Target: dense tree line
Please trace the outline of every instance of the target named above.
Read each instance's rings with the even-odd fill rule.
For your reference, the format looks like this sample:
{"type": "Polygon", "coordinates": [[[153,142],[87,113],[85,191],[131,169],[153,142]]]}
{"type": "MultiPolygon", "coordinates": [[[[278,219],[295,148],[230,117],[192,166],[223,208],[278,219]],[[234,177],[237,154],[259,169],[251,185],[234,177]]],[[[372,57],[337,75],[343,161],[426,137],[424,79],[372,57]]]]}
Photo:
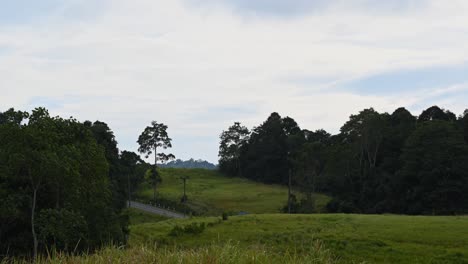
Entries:
{"type": "Polygon", "coordinates": [[[424,110],[417,118],[404,108],[399,108],[391,114],[378,112],[371,108],[363,110],[357,114],[352,115],[336,135],[332,135],[323,130],[312,131],[301,129],[291,117],[282,117],[276,113],[272,113],[265,122],[251,131],[237,122],[221,134],[219,169],[226,174],[233,176],[240,176],[267,183],[289,184],[306,196],[298,202],[292,194],[287,202],[292,212],[313,212],[314,204],[312,193],[316,191],[328,193],[334,198],[327,206],[330,212],[390,213],[421,214],[451,214],[468,212],[468,111],[459,117],[450,111],[434,106],[424,110]]]}
{"type": "Polygon", "coordinates": [[[35,255],[42,251],[53,248],[70,252],[77,252],[81,250],[92,250],[108,243],[125,244],[128,231],[128,218],[122,211],[131,188],[143,179],[148,166],[134,153],[125,151],[119,152],[113,133],[106,123],[98,121],[81,123],[72,118],[51,117],[45,108],[37,108],[30,113],[11,109],[0,114],[0,202],[0,255],[35,255]]]}

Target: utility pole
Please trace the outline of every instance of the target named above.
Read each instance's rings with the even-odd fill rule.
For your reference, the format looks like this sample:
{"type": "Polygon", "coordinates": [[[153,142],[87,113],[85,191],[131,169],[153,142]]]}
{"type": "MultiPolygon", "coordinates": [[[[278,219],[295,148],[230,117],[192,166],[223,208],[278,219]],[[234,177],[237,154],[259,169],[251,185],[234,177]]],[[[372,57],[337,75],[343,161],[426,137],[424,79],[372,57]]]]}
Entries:
{"type": "Polygon", "coordinates": [[[186,203],[187,199],[186,192],[186,180],[190,178],[187,176],[181,176],[180,179],[183,180],[183,193],[182,202],[184,206],[184,218],[186,215],[186,203]]]}

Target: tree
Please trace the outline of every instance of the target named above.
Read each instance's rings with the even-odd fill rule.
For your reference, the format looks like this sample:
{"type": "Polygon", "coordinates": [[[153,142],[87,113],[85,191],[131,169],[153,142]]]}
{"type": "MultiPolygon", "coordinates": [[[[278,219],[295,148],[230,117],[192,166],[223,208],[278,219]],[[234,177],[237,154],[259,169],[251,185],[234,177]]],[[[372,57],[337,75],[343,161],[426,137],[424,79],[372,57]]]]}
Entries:
{"type": "Polygon", "coordinates": [[[468,144],[468,109],[466,109],[463,114],[464,115],[461,115],[458,121],[459,124],[464,134],[465,143],[466,141],[468,144]]]}
{"type": "Polygon", "coordinates": [[[134,179],[137,177],[137,166],[140,164],[145,163],[141,160],[140,156],[133,152],[127,151],[122,151],[119,158],[120,162],[120,171],[127,176],[127,192],[129,207],[130,205],[132,189],[137,185],[138,179],[134,179]]]}
{"type": "Polygon", "coordinates": [[[255,180],[268,183],[275,183],[288,184],[288,177],[289,165],[288,154],[288,147],[287,136],[283,124],[283,120],[278,113],[272,113],[264,123],[252,130],[248,143],[241,147],[241,165],[243,169],[243,176],[255,180]]]}
{"type": "Polygon", "coordinates": [[[20,148],[20,152],[12,155],[11,160],[12,164],[19,172],[19,174],[29,179],[31,191],[31,210],[30,214],[31,222],[31,229],[33,240],[33,259],[36,259],[38,251],[38,239],[36,227],[36,214],[38,193],[47,180],[46,178],[57,174],[61,165],[58,155],[57,132],[54,132],[53,121],[46,109],[42,108],[36,108],[32,113],[29,119],[28,126],[24,126],[21,140],[24,144],[20,148]]]}
{"type": "Polygon", "coordinates": [[[456,121],[456,115],[451,112],[447,110],[442,109],[437,106],[432,106],[422,112],[418,119],[418,122],[422,122],[434,120],[452,121],[456,121]]]}
{"type": "Polygon", "coordinates": [[[464,141],[462,132],[457,128],[455,124],[447,121],[434,120],[419,126],[412,135],[408,138],[401,158],[403,162],[403,166],[400,172],[398,173],[399,187],[397,191],[402,199],[401,203],[403,212],[413,214],[443,214],[468,213],[468,177],[466,173],[468,170],[468,146],[464,141]]]}
{"type": "Polygon", "coordinates": [[[244,144],[248,141],[250,132],[247,127],[243,126],[238,122],[236,122],[231,126],[229,127],[227,131],[223,131],[220,137],[219,158],[220,170],[225,173],[229,175],[233,175],[240,176],[242,171],[241,166],[240,159],[241,149],[244,144]]]}
{"type": "MultiPolygon", "coordinates": [[[[0,206],[0,249],[2,256],[6,251],[10,255],[27,254],[31,252],[34,257],[42,250],[53,246],[59,250],[74,250],[68,246],[78,241],[81,249],[94,249],[104,244],[123,242],[123,231],[125,225],[112,205],[112,196],[109,183],[109,167],[102,147],[98,145],[89,128],[71,118],[50,117],[46,109],[37,107],[30,115],[20,114],[30,119],[24,120],[5,117],[0,125],[0,198],[2,202],[0,206]],[[60,225],[65,222],[69,224],[65,231],[60,225]]],[[[1,112],[1,116],[14,116],[18,114],[10,111],[6,114],[1,112]]]]}
{"type": "Polygon", "coordinates": [[[105,122],[97,121],[93,123],[87,121],[83,124],[89,128],[93,135],[99,145],[103,147],[105,153],[106,159],[109,165],[109,174],[108,176],[110,181],[113,200],[113,207],[117,213],[119,212],[125,207],[126,195],[125,195],[127,183],[127,177],[125,172],[120,171],[121,167],[119,157],[119,150],[117,146],[117,142],[113,132],[110,128],[105,122]]]}
{"type": "Polygon", "coordinates": [[[307,143],[303,145],[300,151],[296,156],[296,158],[294,161],[296,169],[295,177],[295,181],[301,191],[306,194],[306,201],[302,205],[308,207],[302,209],[308,212],[312,212],[315,207],[315,203],[313,200],[312,195],[316,190],[317,180],[322,174],[325,168],[326,160],[326,145],[319,142],[313,143],[307,143]]]}
{"type": "Polygon", "coordinates": [[[158,153],[158,148],[168,149],[172,147],[171,143],[172,139],[168,136],[167,129],[168,127],[162,123],[157,123],[156,121],[152,121],[151,126],[146,127],[136,142],[141,146],[138,149],[139,152],[145,154],[147,159],[154,152],[154,168],[151,173],[152,181],[154,192],[154,198],[156,197],[157,185],[159,181],[158,179],[157,166],[158,161],[164,163],[171,159],[175,159],[175,156],[172,154],[166,154],[162,152],[158,153]]]}
{"type": "Polygon", "coordinates": [[[358,169],[357,178],[353,180],[356,184],[359,194],[356,201],[363,209],[375,200],[375,188],[378,182],[376,166],[378,165],[379,155],[382,151],[381,147],[384,140],[385,134],[388,128],[388,114],[380,114],[371,108],[358,112],[360,113],[356,115],[351,115],[349,120],[342,126],[341,131],[345,141],[349,144],[359,165],[358,169]]]}

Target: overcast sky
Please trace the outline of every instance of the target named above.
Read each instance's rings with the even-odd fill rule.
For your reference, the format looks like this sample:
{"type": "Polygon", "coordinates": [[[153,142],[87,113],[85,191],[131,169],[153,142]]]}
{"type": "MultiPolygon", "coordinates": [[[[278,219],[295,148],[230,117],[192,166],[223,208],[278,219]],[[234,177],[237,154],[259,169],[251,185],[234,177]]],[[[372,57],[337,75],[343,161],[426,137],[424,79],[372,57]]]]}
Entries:
{"type": "Polygon", "coordinates": [[[435,104],[461,114],[468,105],[468,0],[398,0],[392,1],[368,0],[93,0],[0,0],[0,112],[12,107],[25,110],[44,105],[54,115],[73,116],[81,120],[106,121],[115,133],[121,149],[136,151],[138,134],[153,120],[167,124],[174,147],[171,151],[179,158],[201,158],[217,163],[218,135],[236,120],[250,127],[261,124],[272,111],[292,117],[304,128],[311,130],[323,128],[335,134],[351,114],[371,106],[380,111],[390,112],[401,106],[407,107],[414,115],[435,104]]]}

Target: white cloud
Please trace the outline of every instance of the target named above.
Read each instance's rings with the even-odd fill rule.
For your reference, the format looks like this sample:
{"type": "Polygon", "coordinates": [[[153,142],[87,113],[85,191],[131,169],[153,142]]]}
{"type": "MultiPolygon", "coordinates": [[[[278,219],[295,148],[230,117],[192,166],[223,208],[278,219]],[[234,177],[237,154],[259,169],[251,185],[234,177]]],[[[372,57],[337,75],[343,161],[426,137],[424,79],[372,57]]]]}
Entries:
{"type": "Polygon", "coordinates": [[[217,135],[233,121],[240,120],[251,126],[261,123],[271,111],[294,117],[305,128],[313,129],[322,127],[336,132],[349,115],[365,107],[373,106],[379,110],[390,111],[399,105],[409,106],[423,102],[428,98],[417,93],[411,98],[399,98],[353,94],[352,92],[328,90],[336,84],[386,71],[457,64],[468,60],[468,2],[462,0],[444,1],[429,1],[401,12],[377,13],[363,12],[356,6],[344,5],[343,1],[322,11],[286,19],[279,17],[245,16],[224,7],[195,7],[183,1],[122,0],[100,1],[99,15],[67,17],[71,9],[86,5],[85,11],[92,9],[92,1],[79,0],[66,3],[73,3],[36,24],[0,26],[0,47],[6,47],[7,51],[0,54],[0,105],[2,109],[12,106],[24,109],[35,95],[64,102],[52,113],[75,116],[81,119],[100,119],[108,122],[125,148],[136,150],[136,139],[139,133],[152,119],[167,123],[175,142],[183,142],[181,146],[174,145],[174,153],[183,158],[200,157],[215,161],[217,152],[217,135]],[[239,112],[239,116],[215,110],[225,107],[240,108],[251,106],[252,112],[239,112]],[[292,81],[297,75],[319,80],[314,86],[300,85],[292,81]],[[205,112],[198,120],[196,113],[205,112]]]}

